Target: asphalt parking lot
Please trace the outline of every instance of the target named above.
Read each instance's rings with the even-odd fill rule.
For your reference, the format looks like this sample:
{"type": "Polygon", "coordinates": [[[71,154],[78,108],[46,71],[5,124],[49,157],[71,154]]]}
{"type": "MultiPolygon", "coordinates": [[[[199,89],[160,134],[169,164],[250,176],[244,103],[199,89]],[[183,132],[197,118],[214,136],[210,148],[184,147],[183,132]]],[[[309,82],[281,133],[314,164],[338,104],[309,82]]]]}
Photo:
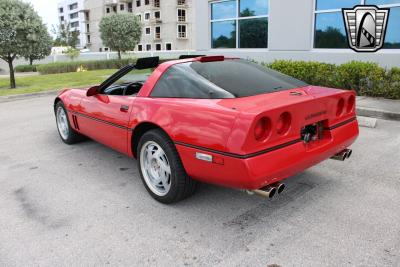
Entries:
{"type": "Polygon", "coordinates": [[[281,266],[400,266],[400,122],[379,120],[376,129],[362,128],[360,138],[353,147],[353,157],[346,163],[330,160],[285,181],[288,187],[284,194],[270,201],[238,191],[203,184],[194,197],[175,205],[167,206],[159,204],[148,195],[140,180],[135,161],[95,142],[88,141],[72,146],[64,145],[58,137],[52,109],[53,95],[36,98],[0,103],[0,266],[95,266],[99,265],[130,266],[266,266],[275,264],[281,266]]]}

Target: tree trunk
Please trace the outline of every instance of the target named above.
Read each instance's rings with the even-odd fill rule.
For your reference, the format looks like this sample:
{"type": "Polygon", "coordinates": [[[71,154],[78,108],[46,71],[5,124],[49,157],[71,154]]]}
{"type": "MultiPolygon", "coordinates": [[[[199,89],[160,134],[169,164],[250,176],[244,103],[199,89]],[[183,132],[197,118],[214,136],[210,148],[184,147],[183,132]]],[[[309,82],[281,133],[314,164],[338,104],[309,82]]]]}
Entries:
{"type": "Polygon", "coordinates": [[[7,62],[8,62],[10,74],[10,88],[12,89],[16,88],[16,83],[14,70],[13,63],[14,58],[12,56],[8,56],[7,62]]]}
{"type": "Polygon", "coordinates": [[[31,58],[29,58],[30,65],[32,66],[33,65],[33,61],[35,61],[31,58]]]}
{"type": "Polygon", "coordinates": [[[122,59],[121,52],[122,51],[118,50],[118,57],[120,61],[122,59]]]}

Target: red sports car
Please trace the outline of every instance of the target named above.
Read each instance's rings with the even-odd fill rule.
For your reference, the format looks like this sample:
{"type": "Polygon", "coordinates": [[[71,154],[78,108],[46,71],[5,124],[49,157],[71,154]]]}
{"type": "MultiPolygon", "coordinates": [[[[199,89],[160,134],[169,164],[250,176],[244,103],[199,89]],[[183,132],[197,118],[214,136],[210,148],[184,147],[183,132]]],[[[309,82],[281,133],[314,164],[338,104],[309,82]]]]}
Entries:
{"type": "Polygon", "coordinates": [[[68,89],[59,94],[54,103],[58,130],[62,140],[68,144],[73,144],[85,136],[95,140],[131,157],[137,158],[141,177],[146,188],[153,198],[163,203],[177,202],[193,194],[199,181],[240,189],[268,197],[283,191],[284,185],[281,181],[329,158],[344,160],[352,155],[349,147],[357,138],[359,130],[355,112],[355,92],[311,86],[299,80],[244,60],[219,56],[200,56],[167,62],[159,64],[159,58],[142,58],[135,64],[124,67],[100,85],[87,89],[68,89]],[[141,77],[133,75],[136,70],[156,68],[150,75],[141,77]]]}

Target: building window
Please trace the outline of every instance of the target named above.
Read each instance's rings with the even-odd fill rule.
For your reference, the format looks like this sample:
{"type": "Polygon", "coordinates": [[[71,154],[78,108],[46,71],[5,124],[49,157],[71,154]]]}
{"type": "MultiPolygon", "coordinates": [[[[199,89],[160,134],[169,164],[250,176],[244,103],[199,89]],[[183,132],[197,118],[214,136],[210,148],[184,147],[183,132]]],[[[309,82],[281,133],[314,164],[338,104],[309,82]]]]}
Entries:
{"type": "Polygon", "coordinates": [[[160,0],[154,0],[154,7],[155,7],[159,8],[160,6],[160,0]]]}
{"type": "Polygon", "coordinates": [[[114,13],[115,12],[116,14],[117,10],[117,6],[113,6],[112,8],[114,13]]]}
{"type": "Polygon", "coordinates": [[[162,45],[158,43],[154,45],[156,45],[156,51],[161,51],[162,49],[162,45]]]}
{"type": "Polygon", "coordinates": [[[129,2],[128,5],[128,12],[132,13],[133,11],[133,6],[132,2],[129,2]]]}
{"type": "Polygon", "coordinates": [[[70,24],[71,28],[75,28],[79,27],[79,21],[75,21],[77,22],[73,22],[70,24]]]}
{"type": "Polygon", "coordinates": [[[156,26],[155,29],[155,37],[154,35],[155,39],[161,39],[161,27],[160,26],[156,26]]]}
{"type": "Polygon", "coordinates": [[[158,20],[161,18],[161,12],[159,11],[155,11],[154,13],[154,17],[157,21],[158,20]]]}
{"type": "Polygon", "coordinates": [[[227,0],[229,1],[217,2],[211,2],[211,32],[212,48],[268,48],[268,26],[269,4],[269,0],[227,0]]]}
{"type": "Polygon", "coordinates": [[[145,0],[145,5],[149,5],[150,4],[150,0],[145,0]]]}
{"type": "Polygon", "coordinates": [[[70,5],[69,6],[69,10],[73,10],[78,8],[78,3],[74,3],[70,5]]]}
{"type": "Polygon", "coordinates": [[[64,20],[64,16],[61,16],[60,19],[61,22],[65,21],[64,20]]]}
{"type": "Polygon", "coordinates": [[[142,21],[142,15],[140,14],[136,14],[137,17],[140,22],[142,21]]]}
{"type": "Polygon", "coordinates": [[[177,16],[178,18],[178,22],[186,22],[186,10],[184,9],[178,9],[178,11],[176,12],[178,12],[177,16]]]}
{"type": "Polygon", "coordinates": [[[145,34],[147,35],[151,35],[151,28],[150,27],[146,27],[145,30],[145,34]]]}
{"type": "Polygon", "coordinates": [[[120,10],[123,11],[125,10],[125,5],[123,4],[120,5],[120,10]]]}
{"type": "Polygon", "coordinates": [[[144,45],[140,44],[138,46],[138,51],[143,51],[143,46],[144,45]]]}
{"type": "Polygon", "coordinates": [[[106,12],[107,14],[110,13],[110,8],[106,8],[106,12]]]}
{"type": "Polygon", "coordinates": [[[139,7],[141,6],[141,0],[137,0],[136,2],[136,6],[139,7]]]}
{"type": "Polygon", "coordinates": [[[79,17],[79,13],[77,12],[70,14],[70,19],[75,19],[79,17]]]}
{"type": "Polygon", "coordinates": [[[187,25],[183,24],[178,24],[177,29],[177,37],[180,39],[186,39],[187,37],[187,25]]]}
{"type": "Polygon", "coordinates": [[[150,44],[146,44],[146,51],[151,51],[152,49],[152,45],[150,44]]]}
{"type": "Polygon", "coordinates": [[[365,4],[372,5],[377,5],[380,7],[390,7],[391,11],[390,12],[386,34],[384,48],[400,48],[400,33],[398,25],[400,24],[400,0],[344,0],[340,1],[320,0],[316,0],[315,13],[314,47],[315,48],[341,49],[348,48],[348,44],[344,22],[341,8],[351,8],[356,5],[361,5],[365,4]]]}
{"type": "Polygon", "coordinates": [[[60,8],[59,9],[59,13],[63,13],[64,11],[62,7],[60,8]]]}
{"type": "Polygon", "coordinates": [[[182,6],[186,5],[186,0],[177,0],[177,4],[178,6],[182,6]]]}
{"type": "Polygon", "coordinates": [[[165,46],[165,50],[170,51],[172,50],[172,43],[166,43],[165,46]]]}
{"type": "Polygon", "coordinates": [[[149,21],[150,19],[150,12],[146,12],[144,15],[144,19],[145,21],[149,21]]]}
{"type": "Polygon", "coordinates": [[[99,52],[103,52],[103,49],[101,48],[99,48],[99,52]]]}
{"type": "Polygon", "coordinates": [[[107,47],[104,48],[105,52],[108,52],[110,49],[107,47]]]}
{"type": "Polygon", "coordinates": [[[90,44],[91,44],[91,36],[89,35],[87,35],[87,43],[90,44]]]}

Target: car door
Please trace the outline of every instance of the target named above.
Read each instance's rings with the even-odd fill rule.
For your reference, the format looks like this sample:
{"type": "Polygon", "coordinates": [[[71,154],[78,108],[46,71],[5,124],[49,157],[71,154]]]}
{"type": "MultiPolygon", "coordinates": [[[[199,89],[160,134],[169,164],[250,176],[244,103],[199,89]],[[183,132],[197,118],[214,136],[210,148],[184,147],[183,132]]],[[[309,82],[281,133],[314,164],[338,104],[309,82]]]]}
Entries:
{"type": "MultiPolygon", "coordinates": [[[[90,96],[83,97],[81,103],[81,110],[82,114],[79,125],[81,132],[89,137],[122,153],[128,154],[128,134],[130,130],[128,126],[133,103],[135,100],[135,92],[132,92],[132,84],[137,84],[137,80],[132,75],[135,69],[133,65],[129,65],[119,71],[108,79],[101,85],[95,89],[95,93],[90,96]],[[131,91],[130,95],[126,95],[127,91],[131,91]]],[[[140,85],[137,89],[140,90],[140,85]]]]}
{"type": "Polygon", "coordinates": [[[100,94],[90,97],[84,97],[81,102],[82,114],[79,125],[81,131],[89,137],[122,153],[128,154],[127,141],[129,129],[128,127],[130,114],[135,97],[127,96],[113,95],[100,94]]]}

